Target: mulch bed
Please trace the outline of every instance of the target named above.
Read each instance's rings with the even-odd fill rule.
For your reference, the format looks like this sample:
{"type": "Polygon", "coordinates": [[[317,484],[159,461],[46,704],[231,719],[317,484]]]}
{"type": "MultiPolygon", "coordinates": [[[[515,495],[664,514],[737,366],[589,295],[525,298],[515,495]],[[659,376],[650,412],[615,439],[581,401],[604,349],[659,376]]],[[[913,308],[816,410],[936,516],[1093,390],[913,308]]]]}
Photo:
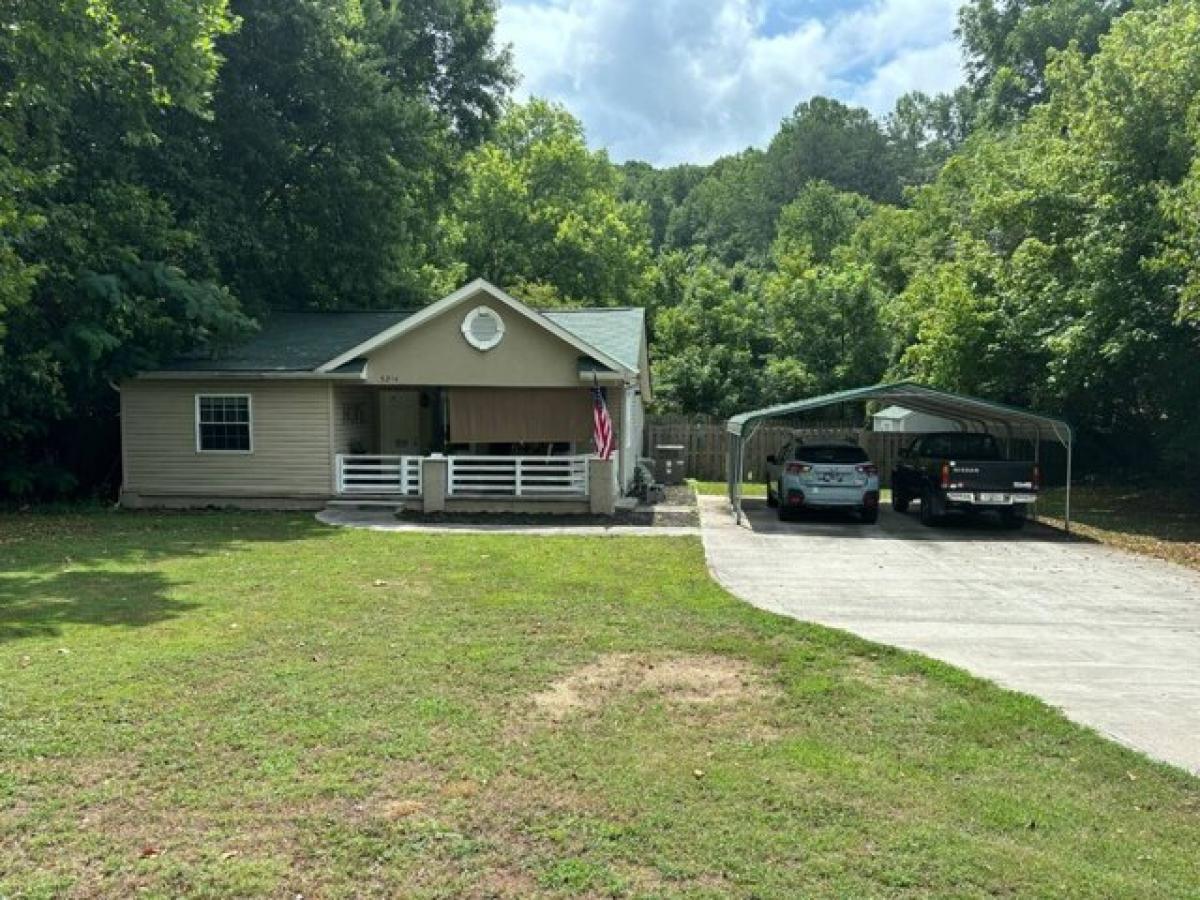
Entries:
{"type": "Polygon", "coordinates": [[[688,506],[688,510],[659,510],[652,506],[640,506],[633,511],[619,512],[614,516],[583,514],[520,513],[427,513],[406,510],[396,513],[398,520],[423,524],[462,525],[505,525],[535,527],[662,527],[698,527],[699,518],[695,494],[689,486],[668,486],[665,499],[661,506],[676,507],[688,506]]]}

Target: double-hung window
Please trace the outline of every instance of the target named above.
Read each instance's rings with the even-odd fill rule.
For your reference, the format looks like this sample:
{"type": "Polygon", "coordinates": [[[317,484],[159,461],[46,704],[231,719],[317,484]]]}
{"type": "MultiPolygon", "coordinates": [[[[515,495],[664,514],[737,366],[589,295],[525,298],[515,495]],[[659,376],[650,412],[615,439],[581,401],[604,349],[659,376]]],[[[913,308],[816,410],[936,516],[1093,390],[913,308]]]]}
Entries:
{"type": "Polygon", "coordinates": [[[199,394],[196,398],[195,420],[196,424],[196,448],[198,452],[237,453],[250,453],[252,449],[251,422],[251,397],[246,394],[229,395],[199,394]]]}

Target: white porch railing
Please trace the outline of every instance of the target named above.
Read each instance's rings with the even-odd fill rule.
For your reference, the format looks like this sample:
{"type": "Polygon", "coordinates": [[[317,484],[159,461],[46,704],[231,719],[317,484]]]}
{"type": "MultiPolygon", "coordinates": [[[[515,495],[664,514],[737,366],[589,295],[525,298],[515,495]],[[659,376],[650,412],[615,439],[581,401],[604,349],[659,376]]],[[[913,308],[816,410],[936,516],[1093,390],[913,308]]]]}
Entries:
{"type": "Polygon", "coordinates": [[[550,499],[557,498],[572,499],[588,497],[588,456],[515,456],[449,456],[448,461],[447,496],[524,497],[550,499]]]}
{"type": "Polygon", "coordinates": [[[353,455],[338,454],[336,458],[336,490],[338,494],[395,494],[411,497],[420,496],[422,492],[421,473],[421,456],[353,455]]]}

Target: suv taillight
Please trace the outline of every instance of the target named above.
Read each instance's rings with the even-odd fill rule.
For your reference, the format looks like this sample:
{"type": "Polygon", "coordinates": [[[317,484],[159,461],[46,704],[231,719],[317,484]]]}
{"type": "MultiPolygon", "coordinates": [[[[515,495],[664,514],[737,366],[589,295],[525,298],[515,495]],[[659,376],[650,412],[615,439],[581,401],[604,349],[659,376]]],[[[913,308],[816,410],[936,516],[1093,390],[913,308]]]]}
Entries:
{"type": "Polygon", "coordinates": [[[787,464],[786,469],[787,474],[796,475],[806,474],[812,470],[812,466],[804,463],[796,463],[795,462],[787,464]]]}
{"type": "Polygon", "coordinates": [[[948,489],[951,483],[950,476],[950,467],[948,462],[943,462],[941,469],[941,489],[948,489]]]}
{"type": "Polygon", "coordinates": [[[873,477],[878,475],[878,467],[873,464],[856,465],[856,471],[861,474],[865,475],[869,477],[873,477]]]}

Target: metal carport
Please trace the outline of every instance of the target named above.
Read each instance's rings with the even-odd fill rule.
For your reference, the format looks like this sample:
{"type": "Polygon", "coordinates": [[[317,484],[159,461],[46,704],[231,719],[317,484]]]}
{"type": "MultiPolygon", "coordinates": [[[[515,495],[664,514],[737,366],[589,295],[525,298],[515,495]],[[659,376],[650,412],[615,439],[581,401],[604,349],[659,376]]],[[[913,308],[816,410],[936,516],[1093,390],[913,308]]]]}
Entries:
{"type": "Polygon", "coordinates": [[[727,464],[728,493],[733,513],[740,523],[743,515],[741,490],[745,445],[764,420],[795,415],[821,408],[845,403],[879,401],[938,416],[959,422],[968,430],[975,426],[984,431],[1000,428],[1012,439],[1018,430],[1033,434],[1035,460],[1043,433],[1053,436],[1066,449],[1065,527],[1070,530],[1070,502],[1073,444],[1073,432],[1067,421],[996,402],[940,390],[909,382],[900,382],[852,389],[741,413],[728,420],[727,429],[730,435],[727,464]]]}

